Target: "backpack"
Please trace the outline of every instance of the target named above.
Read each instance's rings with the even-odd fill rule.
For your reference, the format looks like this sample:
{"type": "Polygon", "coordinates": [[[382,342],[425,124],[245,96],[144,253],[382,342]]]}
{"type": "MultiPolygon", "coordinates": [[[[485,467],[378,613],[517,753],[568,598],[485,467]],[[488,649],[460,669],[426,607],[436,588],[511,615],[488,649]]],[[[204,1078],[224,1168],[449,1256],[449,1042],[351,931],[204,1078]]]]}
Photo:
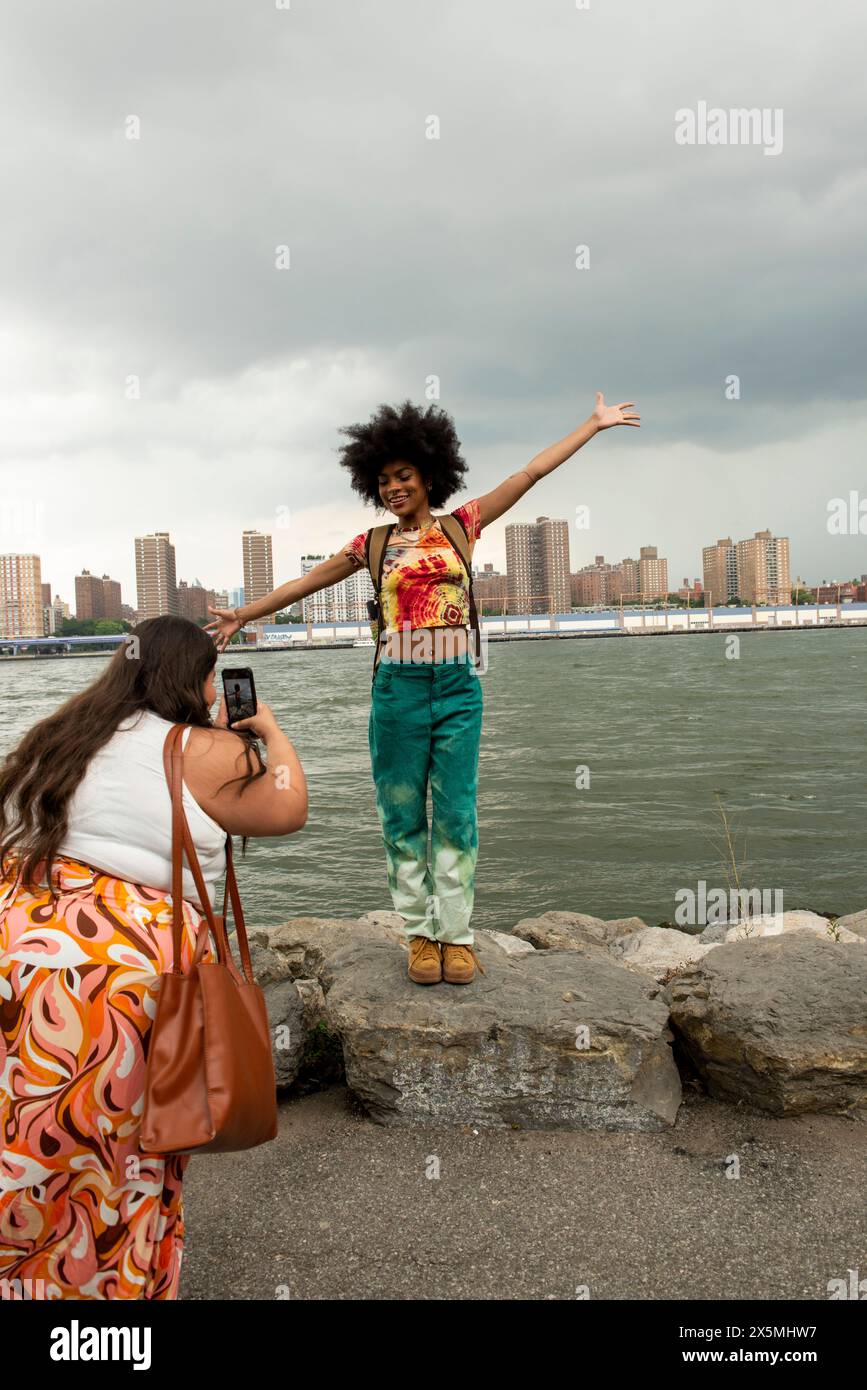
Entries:
{"type": "MultiPolygon", "coordinates": [[[[374,675],[381,655],[381,589],[385,555],[389,540],[396,524],[392,522],[372,528],[367,532],[365,550],[367,564],[375,592],[375,598],[368,601],[368,610],[371,621],[371,631],[375,642],[374,675]]],[[[453,513],[435,517],[436,522],[462,562],[467,573],[471,629],[473,634],[473,663],[478,666],[480,658],[481,642],[479,619],[473,591],[469,536],[462,522],[453,513]]]]}

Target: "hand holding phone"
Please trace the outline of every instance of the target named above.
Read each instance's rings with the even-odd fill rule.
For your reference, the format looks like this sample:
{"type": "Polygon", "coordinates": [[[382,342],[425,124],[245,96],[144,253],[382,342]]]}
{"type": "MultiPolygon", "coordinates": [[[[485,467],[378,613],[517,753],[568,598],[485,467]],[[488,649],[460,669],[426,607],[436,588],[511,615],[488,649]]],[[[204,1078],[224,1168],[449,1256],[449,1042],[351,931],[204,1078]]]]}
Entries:
{"type": "Polygon", "coordinates": [[[228,668],[223,670],[222,677],[228,727],[233,727],[240,721],[249,719],[256,715],[258,709],[252,668],[228,668]]]}
{"type": "Polygon", "coordinates": [[[233,730],[247,733],[266,741],[275,731],[278,733],[282,732],[274,714],[269,705],[259,701],[256,714],[250,718],[237,721],[231,726],[233,730]]]}

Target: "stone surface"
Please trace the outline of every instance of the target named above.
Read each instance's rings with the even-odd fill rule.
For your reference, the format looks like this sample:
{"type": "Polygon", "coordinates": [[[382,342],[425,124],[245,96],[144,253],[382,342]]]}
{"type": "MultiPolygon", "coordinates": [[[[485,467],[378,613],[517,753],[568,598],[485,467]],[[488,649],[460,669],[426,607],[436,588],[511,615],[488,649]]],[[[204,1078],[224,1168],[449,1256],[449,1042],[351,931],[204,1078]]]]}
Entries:
{"type": "Polygon", "coordinates": [[[727,934],[730,929],[730,924],[726,921],[719,923],[713,923],[707,926],[698,934],[697,939],[704,944],[720,944],[724,942],[727,934]]]}
{"type": "Polygon", "coordinates": [[[822,1112],[845,1113],[867,1120],[867,956],[862,943],[838,943],[800,930],[717,946],[667,987],[672,1025],[714,1098],[743,1103],[778,1114],[822,1112]]]}
{"type": "Polygon", "coordinates": [[[841,929],[850,932],[867,941],[867,909],[839,917],[836,925],[841,929]]]}
{"type": "Polygon", "coordinates": [[[552,911],[534,918],[526,918],[519,921],[513,929],[512,935],[528,942],[537,950],[556,950],[571,949],[586,954],[595,951],[607,954],[610,945],[614,940],[647,928],[639,917],[606,920],[586,914],[561,911],[552,911]]]}
{"type": "MultiPolygon", "coordinates": [[[[256,983],[263,988],[272,1040],[277,1090],[283,1090],[296,1080],[303,1062],[309,1031],[304,1002],[285,962],[277,952],[270,948],[266,931],[259,931],[248,934],[252,970],[256,983]]],[[[240,963],[240,957],[233,943],[235,962],[240,963]]]]}
{"type": "Polygon", "coordinates": [[[400,914],[394,911],[376,910],[362,914],[358,919],[359,924],[364,927],[368,926],[389,929],[399,933],[403,933],[404,921],[400,914]]]}
{"type": "Polygon", "coordinates": [[[326,997],[326,1012],[332,1028],[342,1036],[347,1082],[373,1119],[384,1124],[471,1124],[551,1129],[660,1130],[674,1123],[681,1095],[680,1081],[669,1044],[666,1005],[654,983],[612,961],[571,950],[538,950],[520,957],[510,956],[480,933],[476,949],[487,971],[470,986],[416,986],[407,978],[405,958],[390,941],[358,941],[336,959],[326,997]],[[587,1027],[589,1048],[576,1047],[577,1029],[587,1027]]]}
{"type": "Polygon", "coordinates": [[[770,914],[753,917],[728,927],[723,938],[728,943],[781,935],[793,932],[807,933],[827,940],[852,943],[863,939],[838,924],[836,929],[828,919],[808,910],[793,910],[776,915],[770,914]]]}
{"type": "Polygon", "coordinates": [[[482,929],[474,935],[484,940],[490,938],[508,955],[515,956],[520,956],[532,953],[535,948],[531,943],[512,934],[488,929],[482,929]]]}
{"type": "MultiPolygon", "coordinates": [[[[680,1043],[713,1095],[783,1114],[827,1110],[867,1118],[867,992],[865,939],[839,923],[836,941],[826,918],[802,910],[785,914],[782,933],[775,921],[752,919],[755,932],[740,941],[708,941],[708,933],[738,934],[746,924],[712,926],[698,936],[668,928],[648,927],[638,918],[607,920],[565,911],[522,920],[513,934],[479,930],[475,945],[487,971],[466,988],[443,984],[424,989],[408,980],[402,919],[380,911],[358,920],[299,918],[251,937],[254,971],[265,991],[272,1030],[282,1026],[290,1045],[275,1052],[279,1085],[325,1083],[344,1077],[373,1119],[384,1124],[468,1124],[553,1129],[656,1129],[674,1123],[681,1093],[666,1015],[669,1004],[680,1043]],[[589,1049],[576,1048],[577,1028],[589,1028],[589,1049]]],[[[853,926],[862,926],[861,914],[849,914],[853,926]]]]}
{"type": "Polygon", "coordinates": [[[605,919],[606,934],[609,940],[615,940],[647,929],[648,924],[636,916],[622,919],[605,919]]]}
{"type": "Polygon", "coordinates": [[[662,980],[674,970],[681,970],[716,948],[714,944],[704,941],[702,937],[690,935],[673,928],[646,927],[641,930],[612,942],[610,949],[612,956],[658,980],[662,980]]]}
{"type": "Polygon", "coordinates": [[[346,951],[361,944],[377,945],[387,941],[405,947],[402,930],[387,924],[381,925],[363,924],[358,920],[298,917],[267,931],[269,946],[285,960],[292,978],[317,979],[325,990],[329,989],[334,977],[335,964],[346,951]]]}

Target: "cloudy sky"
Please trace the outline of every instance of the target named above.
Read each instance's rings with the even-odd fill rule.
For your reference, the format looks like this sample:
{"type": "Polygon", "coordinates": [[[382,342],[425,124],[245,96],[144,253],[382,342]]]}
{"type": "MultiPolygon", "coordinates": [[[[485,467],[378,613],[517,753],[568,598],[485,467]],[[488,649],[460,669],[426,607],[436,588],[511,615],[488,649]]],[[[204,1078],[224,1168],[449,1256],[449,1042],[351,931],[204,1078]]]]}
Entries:
{"type": "MultiPolygon", "coordinates": [[[[74,574],[83,567],[121,579],[125,600],[135,603],[133,536],[157,529],[171,531],[180,577],[219,587],[241,583],[241,529],[272,531],[277,580],[294,577],[301,553],[332,551],[375,519],[354,497],[337,462],[338,426],[367,417],[381,401],[424,400],[428,379],[439,378],[441,404],[454,415],[470,469],[467,497],[483,492],[587,418],[599,388],[609,401],[635,400],[643,428],[606,431],[523,500],[508,520],[590,511],[590,529],[572,529],[573,569],[602,553],[615,560],[653,542],[668,556],[672,581],[700,574],[701,545],[768,527],[791,538],[793,572],[811,581],[867,572],[867,535],[829,535],[828,502],[853,490],[866,499],[864,251],[867,126],[862,82],[867,23],[861,3],[588,0],[301,0],[34,1],[4,10],[0,48],[2,314],[0,318],[1,551],[38,550],[53,590],[72,600],[74,574]],[[765,110],[776,141],[678,144],[676,111],[765,110]],[[589,247],[589,267],[576,269],[576,246],[589,247]],[[727,399],[728,378],[739,379],[739,399],[727,399]]],[[[504,562],[503,521],[483,536],[476,558],[504,562]]]]}

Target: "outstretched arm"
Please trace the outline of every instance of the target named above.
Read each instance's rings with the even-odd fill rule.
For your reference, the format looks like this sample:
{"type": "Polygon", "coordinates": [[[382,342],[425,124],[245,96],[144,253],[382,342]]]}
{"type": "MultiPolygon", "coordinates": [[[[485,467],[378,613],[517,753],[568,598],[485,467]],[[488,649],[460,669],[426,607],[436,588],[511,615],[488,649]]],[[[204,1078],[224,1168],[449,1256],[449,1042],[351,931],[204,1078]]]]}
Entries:
{"type": "Polygon", "coordinates": [[[341,551],[317,565],[307,574],[297,579],[290,581],[258,600],[235,609],[220,609],[209,606],[209,612],[216,615],[215,619],[205,625],[205,630],[213,632],[214,640],[220,650],[224,650],[230,639],[245,623],[274,614],[292,605],[301,599],[339,582],[355,572],[357,566],[341,551]]]}
{"type": "Polygon", "coordinates": [[[597,392],[594,412],[577,430],[544,450],[534,457],[526,468],[512,475],[496,488],[479,499],[481,528],[485,527],[508,511],[539,479],[553,471],[569,458],[599,431],[617,425],[639,426],[640,418],[632,409],[634,402],[624,402],[616,406],[605,406],[603,392],[597,392]]]}

